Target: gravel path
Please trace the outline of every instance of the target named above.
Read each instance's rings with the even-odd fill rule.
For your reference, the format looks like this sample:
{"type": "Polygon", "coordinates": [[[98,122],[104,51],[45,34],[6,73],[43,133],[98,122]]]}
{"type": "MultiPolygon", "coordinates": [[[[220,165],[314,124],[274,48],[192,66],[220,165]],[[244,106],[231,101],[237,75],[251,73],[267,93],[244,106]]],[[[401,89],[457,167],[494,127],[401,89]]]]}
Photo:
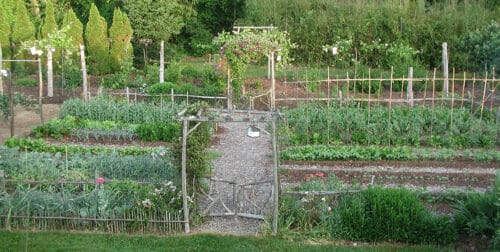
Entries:
{"type": "MultiPolygon", "coordinates": [[[[266,215],[271,205],[269,201],[272,189],[270,183],[244,187],[240,187],[240,185],[272,179],[271,136],[260,131],[260,137],[254,138],[247,137],[247,129],[250,123],[223,123],[215,136],[219,141],[212,149],[221,155],[213,161],[212,179],[231,181],[235,184],[209,181],[210,188],[205,195],[200,193],[200,209],[201,213],[211,204],[210,210],[206,213],[207,215],[228,212],[234,212],[266,215]],[[258,211],[247,201],[243,200],[249,198],[258,205],[266,206],[258,211]],[[237,194],[235,202],[234,191],[235,187],[237,194]]],[[[196,228],[195,232],[201,232],[241,234],[256,234],[261,232],[264,221],[260,220],[242,217],[226,216],[228,217],[207,217],[205,222],[196,228]]],[[[262,123],[255,125],[262,129],[267,125],[262,123]]]]}

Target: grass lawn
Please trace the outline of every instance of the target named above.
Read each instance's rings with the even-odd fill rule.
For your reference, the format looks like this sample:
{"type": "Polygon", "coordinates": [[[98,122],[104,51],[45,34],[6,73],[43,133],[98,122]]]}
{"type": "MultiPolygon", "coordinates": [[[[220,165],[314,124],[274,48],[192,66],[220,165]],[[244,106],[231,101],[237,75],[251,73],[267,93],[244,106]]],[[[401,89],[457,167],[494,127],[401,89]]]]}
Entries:
{"type": "Polygon", "coordinates": [[[10,231],[0,230],[0,251],[216,251],[220,252],[225,251],[342,251],[437,251],[439,250],[428,247],[368,246],[361,246],[353,247],[330,245],[312,245],[296,242],[290,242],[274,238],[265,238],[208,234],[203,234],[168,236],[155,236],[151,235],[145,236],[83,233],[61,232],[52,232],[10,231]]]}

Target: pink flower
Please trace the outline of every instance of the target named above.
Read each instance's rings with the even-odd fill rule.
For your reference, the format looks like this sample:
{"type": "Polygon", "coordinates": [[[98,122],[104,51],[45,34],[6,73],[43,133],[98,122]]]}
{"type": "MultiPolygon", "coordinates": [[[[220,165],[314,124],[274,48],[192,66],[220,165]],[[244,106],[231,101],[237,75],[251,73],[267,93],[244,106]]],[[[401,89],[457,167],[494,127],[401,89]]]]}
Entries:
{"type": "Polygon", "coordinates": [[[100,177],[97,179],[98,184],[103,184],[105,182],[104,178],[100,177]]]}
{"type": "Polygon", "coordinates": [[[315,175],[317,176],[315,177],[324,177],[324,173],[319,171],[318,172],[317,171],[315,175]]]}

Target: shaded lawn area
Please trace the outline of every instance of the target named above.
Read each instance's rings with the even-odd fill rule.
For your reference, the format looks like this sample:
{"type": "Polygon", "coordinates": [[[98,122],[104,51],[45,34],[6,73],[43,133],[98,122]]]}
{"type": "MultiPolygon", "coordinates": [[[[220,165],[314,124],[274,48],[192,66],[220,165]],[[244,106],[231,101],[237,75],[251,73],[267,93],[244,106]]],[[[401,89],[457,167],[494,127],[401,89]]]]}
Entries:
{"type": "Polygon", "coordinates": [[[355,247],[331,245],[310,245],[303,243],[286,241],[275,238],[262,238],[254,237],[208,234],[203,234],[168,236],[162,236],[144,235],[146,236],[82,233],[56,232],[8,231],[0,230],[0,251],[216,251],[220,252],[225,251],[338,251],[438,251],[440,250],[428,247],[368,246],[359,246],[355,247]]]}

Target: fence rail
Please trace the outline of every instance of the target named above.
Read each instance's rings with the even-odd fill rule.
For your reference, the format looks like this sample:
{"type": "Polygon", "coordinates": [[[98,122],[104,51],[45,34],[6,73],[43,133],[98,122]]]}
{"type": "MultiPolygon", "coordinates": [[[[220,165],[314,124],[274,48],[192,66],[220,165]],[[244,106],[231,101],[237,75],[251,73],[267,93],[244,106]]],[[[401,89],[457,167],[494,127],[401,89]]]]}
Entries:
{"type": "MultiPolygon", "coordinates": [[[[28,210],[25,205],[19,209],[6,205],[0,205],[0,228],[7,229],[31,229],[54,230],[97,230],[106,232],[119,233],[125,232],[130,233],[179,233],[184,231],[184,225],[187,221],[183,219],[182,212],[171,212],[160,209],[156,209],[152,206],[139,209],[131,209],[120,211],[94,209],[94,214],[90,215],[81,213],[90,209],[77,209],[68,210],[69,214],[52,213],[50,210],[30,209],[28,202],[28,210]]],[[[99,175],[96,171],[94,180],[78,181],[58,181],[24,180],[7,179],[4,170],[0,170],[0,192],[4,191],[6,194],[0,194],[0,201],[2,196],[8,196],[11,191],[8,186],[12,184],[31,185],[51,185],[60,186],[68,184],[71,185],[96,185],[96,190],[102,190],[98,184],[105,182],[99,180],[99,175]]],[[[142,185],[147,185],[158,184],[154,182],[135,181],[142,185]]],[[[110,183],[117,180],[106,180],[105,183],[110,183]]],[[[35,191],[37,187],[35,187],[30,190],[35,191]]],[[[8,198],[5,202],[10,202],[8,198]]]]}

